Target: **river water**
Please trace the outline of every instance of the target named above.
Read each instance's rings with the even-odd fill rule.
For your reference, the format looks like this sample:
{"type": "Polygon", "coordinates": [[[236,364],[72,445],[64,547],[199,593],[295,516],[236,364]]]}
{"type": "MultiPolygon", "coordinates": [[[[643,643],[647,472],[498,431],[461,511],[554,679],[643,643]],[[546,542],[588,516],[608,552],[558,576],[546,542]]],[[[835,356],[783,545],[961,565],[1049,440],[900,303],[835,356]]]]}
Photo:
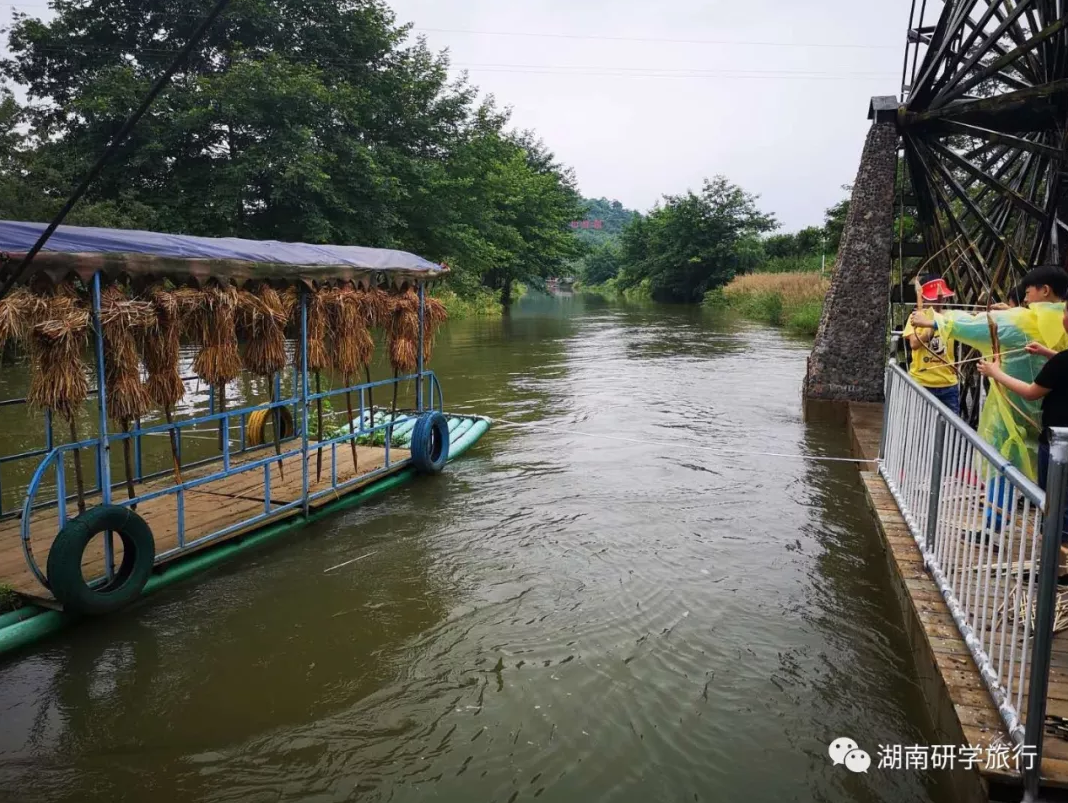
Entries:
{"type": "Polygon", "coordinates": [[[315,801],[937,801],[951,799],[938,773],[877,770],[878,745],[936,742],[916,680],[874,526],[853,464],[723,453],[734,451],[836,456],[849,454],[841,426],[802,421],[799,391],[808,344],[771,329],[687,308],[615,306],[593,298],[531,296],[504,319],[454,321],[440,334],[433,365],[444,385],[447,409],[487,414],[503,422],[440,477],[422,479],[144,602],[136,609],[67,632],[0,668],[0,801],[41,801],[315,801]],[[831,765],[826,745],[840,735],[855,738],[876,760],[867,775],[831,765]]]}

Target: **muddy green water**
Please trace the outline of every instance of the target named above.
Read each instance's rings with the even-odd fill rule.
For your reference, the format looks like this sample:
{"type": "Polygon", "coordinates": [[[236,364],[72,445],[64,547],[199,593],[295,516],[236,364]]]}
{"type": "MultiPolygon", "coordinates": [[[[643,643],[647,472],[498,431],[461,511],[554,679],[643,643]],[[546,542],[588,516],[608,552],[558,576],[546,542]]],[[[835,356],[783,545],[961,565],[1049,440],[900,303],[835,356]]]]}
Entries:
{"type": "MultiPolygon", "coordinates": [[[[802,421],[799,392],[808,344],[769,329],[688,309],[613,306],[594,299],[530,297],[504,319],[454,321],[440,337],[434,360],[450,410],[478,412],[534,426],[498,426],[441,477],[423,479],[145,602],[134,610],[68,632],[0,666],[0,801],[202,801],[251,803],[353,801],[942,801],[950,799],[938,773],[877,770],[858,776],[830,764],[825,747],[836,736],[852,736],[875,757],[879,744],[934,742],[855,466],[714,453],[714,448],[844,456],[849,442],[840,426],[802,421]]],[[[25,420],[0,416],[4,444],[20,439],[25,420]]]]}

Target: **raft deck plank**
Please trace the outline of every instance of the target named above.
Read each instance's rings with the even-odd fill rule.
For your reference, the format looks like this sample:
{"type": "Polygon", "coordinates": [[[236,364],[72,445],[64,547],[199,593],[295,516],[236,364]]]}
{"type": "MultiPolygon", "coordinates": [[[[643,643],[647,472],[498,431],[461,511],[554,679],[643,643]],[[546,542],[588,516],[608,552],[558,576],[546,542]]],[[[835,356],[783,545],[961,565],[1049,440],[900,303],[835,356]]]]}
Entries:
{"type": "MultiPolygon", "coordinates": [[[[956,721],[950,727],[952,737],[960,736],[966,744],[986,746],[996,739],[1008,742],[1009,738],[974,662],[939,590],[924,567],[921,553],[883,478],[875,471],[862,471],[861,475],[869,505],[874,514],[906,608],[922,637],[923,646],[913,645],[921,676],[935,680],[956,721]]],[[[1064,717],[1068,707],[1068,632],[1059,632],[1054,636],[1052,669],[1047,697],[1047,715],[1064,717]]],[[[882,420],[872,406],[851,405],[849,418],[853,445],[858,457],[871,460],[878,448],[882,420]]],[[[1047,732],[1043,744],[1042,777],[1043,789],[1068,790],[1068,741],[1061,735],[1047,732]]],[[[980,766],[976,768],[984,784],[1015,786],[1021,782],[1017,775],[980,766]]],[[[938,718],[939,701],[927,699],[941,731],[948,724],[938,718]]],[[[991,599],[987,607],[987,622],[993,620],[999,600],[991,599]]],[[[1027,699],[1026,688],[1020,710],[1026,711],[1027,699]]],[[[998,562],[996,550],[991,560],[998,562]]]]}
{"type": "MultiPolygon", "coordinates": [[[[211,481],[184,492],[185,539],[188,543],[265,513],[264,471],[262,467],[211,481]]],[[[22,595],[45,604],[55,605],[53,597],[36,579],[26,564],[21,543],[19,518],[0,522],[0,584],[6,584],[22,595]]],[[[137,511],[153,530],[157,555],[178,547],[177,496],[172,494],[137,504],[137,511]]],[[[270,463],[272,512],[301,498],[302,477],[301,456],[297,454],[270,463]]],[[[344,444],[337,447],[337,484],[385,468],[385,449],[380,447],[358,446],[355,466],[351,446],[344,444]]],[[[48,553],[59,527],[58,512],[53,508],[36,511],[32,517],[30,541],[35,559],[42,570],[47,564],[48,553]]],[[[316,481],[316,450],[310,449],[308,458],[309,490],[311,494],[332,488],[333,449],[326,447],[322,450],[321,480],[316,481]]],[[[103,538],[97,538],[86,548],[82,575],[96,578],[105,572],[103,538]]],[[[273,518],[234,531],[202,546],[213,545],[301,512],[298,507],[278,514],[273,518]]],[[[318,507],[360,489],[375,478],[370,477],[313,502],[311,507],[318,507]]],[[[136,485],[138,495],[173,486],[173,477],[167,476],[136,485]]],[[[378,477],[401,470],[410,454],[407,450],[392,448],[390,452],[391,467],[378,477]]],[[[186,482],[220,471],[221,463],[182,472],[186,482]]],[[[270,452],[261,451],[248,455],[233,456],[232,468],[270,456],[270,452]]],[[[124,485],[112,491],[114,500],[127,498],[124,485]]],[[[86,495],[87,507],[100,503],[100,494],[86,495]]],[[[68,504],[68,518],[77,516],[77,505],[68,504]]],[[[116,561],[122,556],[121,542],[115,538],[116,561]]]]}

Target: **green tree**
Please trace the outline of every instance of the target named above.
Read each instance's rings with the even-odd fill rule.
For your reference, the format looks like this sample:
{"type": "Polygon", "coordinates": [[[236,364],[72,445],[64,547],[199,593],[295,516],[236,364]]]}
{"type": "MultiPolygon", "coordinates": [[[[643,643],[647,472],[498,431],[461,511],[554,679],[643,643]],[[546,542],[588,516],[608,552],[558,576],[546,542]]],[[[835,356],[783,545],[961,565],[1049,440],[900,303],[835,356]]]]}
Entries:
{"type": "Polygon", "coordinates": [[[597,247],[584,259],[582,277],[585,282],[592,285],[601,284],[617,276],[620,269],[621,251],[619,246],[613,242],[609,241],[597,247]]]}
{"type": "MultiPolygon", "coordinates": [[[[507,301],[515,280],[547,274],[580,252],[568,223],[581,213],[573,178],[531,134],[507,132],[508,118],[489,101],[477,106],[475,89],[462,80],[449,82],[447,56],[430,52],[423,40],[406,43],[408,31],[381,0],[236,0],[137,127],[121,155],[94,185],[77,212],[101,225],[138,227],[211,236],[236,236],[405,248],[451,264],[455,286],[468,291],[484,281],[507,301]]],[[[38,218],[59,204],[92,163],[174,53],[190,37],[206,10],[195,0],[56,0],[50,22],[17,16],[8,38],[11,57],[0,63],[0,77],[24,85],[32,101],[27,109],[12,111],[0,97],[0,137],[13,113],[30,128],[15,146],[21,169],[0,162],[0,175],[17,178],[47,201],[43,210],[28,207],[16,217],[38,218]]]]}
{"type": "Polygon", "coordinates": [[[621,272],[621,281],[625,286],[647,279],[654,298],[665,301],[698,302],[707,291],[726,284],[741,268],[743,263],[738,249],[739,243],[776,227],[774,218],[757,210],[755,197],[721,176],[705,181],[701,192],[668,197],[642,221],[632,223],[624,233],[624,268],[621,272]]]}
{"type": "MultiPolygon", "coordinates": [[[[824,229],[826,236],[827,249],[829,254],[837,253],[848,217],[851,200],[847,197],[826,210],[824,229]]],[[[844,185],[843,189],[850,193],[851,185],[844,185]]]]}

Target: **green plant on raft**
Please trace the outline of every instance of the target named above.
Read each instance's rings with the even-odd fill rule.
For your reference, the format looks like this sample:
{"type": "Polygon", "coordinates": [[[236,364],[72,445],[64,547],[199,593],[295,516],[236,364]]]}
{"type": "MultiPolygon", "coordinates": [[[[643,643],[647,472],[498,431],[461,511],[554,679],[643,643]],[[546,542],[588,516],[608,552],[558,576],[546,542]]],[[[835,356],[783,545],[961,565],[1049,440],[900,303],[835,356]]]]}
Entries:
{"type": "MultiPolygon", "coordinates": [[[[317,424],[317,417],[314,415],[309,415],[309,438],[315,440],[320,440],[317,424]]],[[[330,397],[324,397],[322,400],[323,415],[324,419],[332,417],[334,412],[330,397]]],[[[324,421],[323,428],[325,435],[323,439],[327,439],[331,437],[332,428],[324,421]]],[[[326,382],[323,388],[323,393],[330,392],[331,389],[326,382]]]]}
{"type": "Polygon", "coordinates": [[[22,599],[10,585],[0,583],[0,613],[5,613],[16,610],[22,607],[22,599]]]}

